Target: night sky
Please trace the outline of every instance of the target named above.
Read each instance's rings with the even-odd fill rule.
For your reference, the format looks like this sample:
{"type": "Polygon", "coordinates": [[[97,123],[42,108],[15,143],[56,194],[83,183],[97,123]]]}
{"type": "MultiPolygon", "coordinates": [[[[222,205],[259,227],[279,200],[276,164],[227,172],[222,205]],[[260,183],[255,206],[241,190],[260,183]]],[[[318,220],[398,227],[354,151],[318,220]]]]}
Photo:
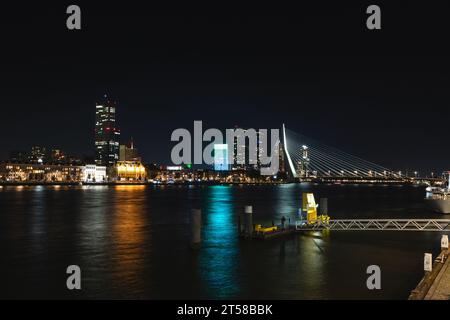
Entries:
{"type": "Polygon", "coordinates": [[[146,163],[170,161],[170,133],[177,128],[192,128],[194,120],[203,120],[205,127],[230,128],[236,126],[259,128],[279,128],[283,122],[292,130],[389,168],[397,170],[439,171],[450,168],[449,126],[450,78],[448,9],[443,7],[405,2],[397,7],[382,5],[382,30],[368,31],[365,26],[367,4],[351,7],[321,3],[315,6],[245,8],[240,5],[223,3],[215,7],[178,7],[174,2],[166,7],[156,7],[150,2],[133,2],[85,4],[78,2],[82,10],[82,31],[66,30],[66,1],[52,6],[40,1],[28,6],[2,7],[0,21],[1,50],[0,57],[0,159],[6,160],[11,150],[27,150],[33,145],[53,147],[77,154],[93,154],[95,104],[105,93],[119,102],[118,121],[124,143],[132,135],[146,163]]]}

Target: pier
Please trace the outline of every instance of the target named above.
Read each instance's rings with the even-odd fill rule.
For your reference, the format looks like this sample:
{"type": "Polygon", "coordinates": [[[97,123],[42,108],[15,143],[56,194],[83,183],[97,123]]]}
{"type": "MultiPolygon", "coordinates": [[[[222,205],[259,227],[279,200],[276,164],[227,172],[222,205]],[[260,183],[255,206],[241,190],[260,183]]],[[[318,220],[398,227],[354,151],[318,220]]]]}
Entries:
{"type": "Polygon", "coordinates": [[[302,197],[302,207],[299,211],[299,218],[292,226],[289,219],[287,225],[284,216],[280,225],[275,225],[273,221],[271,226],[267,227],[257,224],[253,224],[253,211],[252,206],[246,206],[244,212],[239,215],[238,226],[238,233],[241,238],[254,239],[269,239],[285,235],[310,231],[322,231],[326,230],[339,231],[397,231],[444,232],[450,232],[450,219],[330,219],[328,212],[328,198],[320,198],[320,205],[316,204],[313,193],[304,193],[302,197]],[[244,224],[242,229],[241,220],[244,224]]]}
{"type": "Polygon", "coordinates": [[[299,234],[310,231],[323,231],[327,230],[340,231],[398,231],[435,232],[450,232],[450,219],[344,219],[342,220],[330,220],[326,222],[320,221],[313,223],[309,223],[303,220],[296,221],[295,225],[288,225],[284,227],[281,224],[273,227],[263,227],[260,225],[254,225],[253,231],[245,231],[240,228],[239,237],[247,239],[253,239],[266,240],[294,234],[299,234]]]}

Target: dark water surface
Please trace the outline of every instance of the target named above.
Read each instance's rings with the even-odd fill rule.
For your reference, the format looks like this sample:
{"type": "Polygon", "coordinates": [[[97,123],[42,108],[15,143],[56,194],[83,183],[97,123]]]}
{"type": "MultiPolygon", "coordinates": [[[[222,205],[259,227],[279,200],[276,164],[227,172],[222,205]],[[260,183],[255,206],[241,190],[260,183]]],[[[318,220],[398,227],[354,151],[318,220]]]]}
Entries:
{"type": "Polygon", "coordinates": [[[0,250],[1,298],[121,298],[192,299],[201,298],[348,299],[406,299],[422,276],[424,252],[439,253],[441,233],[411,232],[317,232],[262,242],[254,241],[240,241],[237,236],[237,215],[245,205],[253,205],[254,223],[271,224],[273,219],[277,224],[283,215],[294,221],[301,202],[301,192],[312,191],[317,198],[328,197],[329,214],[334,218],[444,218],[429,211],[423,204],[424,189],[419,187],[381,186],[322,186],[306,184],[293,184],[277,186],[208,186],[201,187],[153,186],[0,187],[0,250]],[[203,245],[198,251],[189,250],[189,208],[203,208],[203,245]],[[82,272],[82,290],[75,292],[66,290],[66,267],[73,264],[80,265],[82,272]],[[366,267],[373,264],[380,265],[382,273],[382,290],[372,292],[366,288],[366,267]]]}

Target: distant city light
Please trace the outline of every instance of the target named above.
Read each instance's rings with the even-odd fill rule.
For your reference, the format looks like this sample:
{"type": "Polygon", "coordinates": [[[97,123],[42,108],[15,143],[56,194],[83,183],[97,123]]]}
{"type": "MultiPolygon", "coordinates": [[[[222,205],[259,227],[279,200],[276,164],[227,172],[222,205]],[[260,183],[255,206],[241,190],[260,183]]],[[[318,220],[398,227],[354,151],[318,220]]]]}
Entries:
{"type": "Polygon", "coordinates": [[[181,171],[183,169],[182,166],[167,166],[167,170],[170,171],[181,171]]]}

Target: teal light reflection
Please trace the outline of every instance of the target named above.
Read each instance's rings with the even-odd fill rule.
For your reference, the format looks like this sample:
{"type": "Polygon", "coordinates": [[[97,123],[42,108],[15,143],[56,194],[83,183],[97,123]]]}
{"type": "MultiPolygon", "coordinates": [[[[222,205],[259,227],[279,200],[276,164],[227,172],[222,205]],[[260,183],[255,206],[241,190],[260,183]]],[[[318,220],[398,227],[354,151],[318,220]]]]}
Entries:
{"type": "Polygon", "coordinates": [[[226,186],[213,186],[208,188],[206,200],[203,210],[203,241],[202,248],[199,259],[200,274],[205,284],[208,297],[219,298],[232,298],[238,296],[240,290],[237,278],[237,271],[239,259],[239,253],[237,229],[236,224],[236,214],[232,202],[232,187],[226,186]]]}

